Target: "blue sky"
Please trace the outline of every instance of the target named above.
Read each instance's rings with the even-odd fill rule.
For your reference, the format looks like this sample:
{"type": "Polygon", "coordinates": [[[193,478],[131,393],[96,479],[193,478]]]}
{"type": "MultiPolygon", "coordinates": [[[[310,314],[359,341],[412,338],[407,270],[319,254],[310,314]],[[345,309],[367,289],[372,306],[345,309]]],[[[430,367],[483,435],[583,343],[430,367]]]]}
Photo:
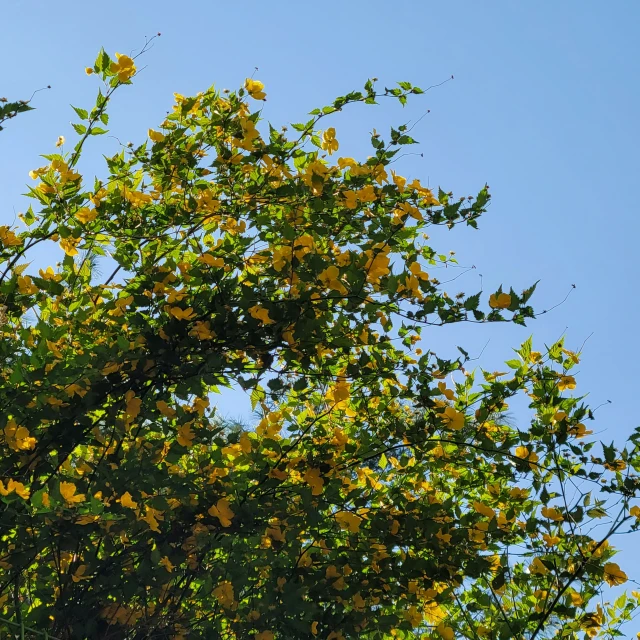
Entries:
{"type": "MultiPolygon", "coordinates": [[[[541,311],[560,302],[575,283],[576,288],[564,304],[524,328],[492,325],[453,327],[425,332],[424,346],[451,355],[458,343],[474,355],[489,341],[479,363],[494,371],[531,332],[538,347],[566,333],[568,348],[577,348],[588,338],[579,369],[577,391],[588,392],[592,406],[612,400],[598,411],[594,427],[602,439],[622,441],[638,423],[636,356],[638,348],[636,291],[639,273],[637,194],[640,97],[639,4],[541,0],[534,2],[335,1],[311,2],[185,2],[112,0],[104,3],[3,0],[0,95],[27,99],[35,89],[51,84],[52,89],[35,95],[36,110],[9,124],[0,137],[0,224],[9,224],[26,206],[23,194],[29,170],[42,164],[37,155],[52,152],[59,134],[73,140],[71,104],[91,107],[98,81],[83,74],[101,46],[111,53],[140,50],[146,36],[163,33],[140,64],[147,66],[132,86],[120,91],[111,109],[110,131],[122,142],[141,140],[171,106],[173,92],[192,94],[215,83],[218,87],[236,87],[255,71],[269,95],[263,115],[277,125],[301,121],[309,110],[362,85],[368,77],[378,77],[383,86],[405,79],[425,88],[454,75],[455,79],[411,102],[405,109],[391,102],[342,114],[335,122],[342,154],[368,155],[368,134],[374,126],[384,134],[389,125],[415,120],[431,109],[412,132],[421,143],[417,154],[399,160],[398,171],[460,195],[475,194],[487,181],[494,200],[478,231],[461,229],[432,235],[439,252],[455,250],[461,265],[477,267],[456,282],[456,290],[477,291],[481,273],[487,294],[503,283],[519,290],[541,279],[533,304],[541,311]]],[[[85,170],[101,175],[100,154],[118,148],[115,138],[94,140],[85,170]]],[[[236,395],[223,398],[221,410],[229,415],[247,415],[249,405],[236,395]]],[[[637,561],[629,540],[623,540],[624,562],[637,561]]],[[[51,252],[50,264],[60,258],[51,252]]]]}

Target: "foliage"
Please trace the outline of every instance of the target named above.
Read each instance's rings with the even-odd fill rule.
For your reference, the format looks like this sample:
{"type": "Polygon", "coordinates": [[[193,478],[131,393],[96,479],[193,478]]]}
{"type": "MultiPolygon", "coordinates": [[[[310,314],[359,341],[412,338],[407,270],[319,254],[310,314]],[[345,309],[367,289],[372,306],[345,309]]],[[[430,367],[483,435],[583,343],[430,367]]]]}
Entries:
{"type": "Polygon", "coordinates": [[[19,114],[33,109],[33,107],[29,106],[28,101],[23,100],[15,102],[9,102],[7,98],[2,97],[0,100],[0,132],[4,129],[3,125],[5,121],[13,118],[19,114]]]}
{"type": "Polygon", "coordinates": [[[405,146],[414,143],[407,125],[371,137],[372,156],[365,161],[339,157],[335,127],[323,125],[337,111],[386,99],[405,100],[423,92],[409,83],[378,91],[373,81],[292,125],[293,134],[260,125],[264,86],[251,78],[239,91],[221,93],[212,88],[193,97],[176,96],[172,113],[145,140],[106,159],[107,175],[90,183],[77,168],[87,142],[107,131],[109,101],[136,73],[135,59],[102,53],[87,72],[105,82],[92,109],[76,108],[78,141],[72,152],[48,153],[29,190],[36,205],[21,216],[27,230],[0,226],[1,260],[0,479],[0,615],[64,638],[206,638],[305,639],[613,637],[636,608],[636,596],[622,594],[614,605],[602,605],[602,590],[626,581],[609,541],[614,533],[636,529],[639,452],[634,439],[624,451],[604,445],[601,455],[584,423],[593,415],[575,392],[578,356],[560,341],[537,353],[528,339],[504,372],[466,371],[467,355],[451,361],[417,347],[423,328],[453,323],[523,322],[536,315],[529,303],[533,290],[449,295],[433,274],[456,259],[431,247],[426,231],[430,226],[475,227],[490,199],[486,186],[476,197],[458,198],[397,175],[389,166],[405,146]],[[254,429],[226,425],[215,412],[215,394],[234,384],[246,390],[260,418],[254,429]],[[30,269],[28,259],[53,241],[64,256],[56,268],[30,269]],[[506,418],[509,399],[526,396],[530,407],[527,427],[506,418]],[[105,279],[96,272],[96,260],[107,266],[105,279]]]}

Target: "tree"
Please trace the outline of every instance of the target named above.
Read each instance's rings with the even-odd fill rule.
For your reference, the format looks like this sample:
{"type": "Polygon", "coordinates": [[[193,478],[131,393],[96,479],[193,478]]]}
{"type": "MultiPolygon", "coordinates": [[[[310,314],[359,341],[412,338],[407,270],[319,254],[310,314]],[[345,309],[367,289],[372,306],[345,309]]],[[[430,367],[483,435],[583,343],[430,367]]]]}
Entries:
{"type": "Polygon", "coordinates": [[[578,356],[561,341],[538,353],[527,340],[504,372],[466,372],[467,353],[452,361],[416,347],[423,329],[451,323],[523,322],[536,316],[529,302],[535,288],[451,296],[428,270],[456,261],[431,247],[425,232],[430,226],[476,226],[491,197],[485,186],[475,198],[457,198],[396,174],[389,166],[402,148],[415,142],[407,125],[370,137],[374,155],[365,161],[334,156],[340,147],[329,116],[344,109],[392,98],[402,103],[423,91],[407,82],[379,91],[373,81],[292,125],[293,135],[259,125],[264,86],[251,78],[236,92],[208,90],[189,98],[177,94],[172,113],[143,142],[106,159],[107,175],[91,183],[77,171],[84,147],[106,131],[110,99],[136,75],[135,59],[102,51],[88,72],[105,83],[91,111],[76,107],[78,141],[72,152],[46,155],[47,164],[31,172],[33,206],[22,217],[26,230],[0,226],[2,326],[1,412],[0,615],[63,638],[203,638],[307,639],[611,637],[636,608],[636,596],[622,595],[612,607],[600,604],[603,588],[626,581],[609,542],[614,533],[637,529],[638,431],[624,451],[608,445],[595,454],[585,423],[593,414],[574,392],[578,356]],[[215,411],[215,393],[234,383],[246,389],[260,418],[256,428],[228,427],[215,411]],[[58,266],[29,270],[28,260],[45,243],[57,243],[64,257],[58,266]],[[529,397],[530,421],[526,426],[505,419],[510,397],[529,397]],[[95,271],[97,259],[109,266],[103,279],[95,271]]]}

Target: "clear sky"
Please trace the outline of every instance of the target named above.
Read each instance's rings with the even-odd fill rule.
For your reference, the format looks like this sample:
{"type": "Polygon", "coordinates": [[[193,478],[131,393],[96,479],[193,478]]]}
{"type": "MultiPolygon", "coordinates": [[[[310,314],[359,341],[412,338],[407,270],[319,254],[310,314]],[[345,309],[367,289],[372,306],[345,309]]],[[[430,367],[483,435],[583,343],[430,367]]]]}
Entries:
{"type": "MultiPolygon", "coordinates": [[[[588,393],[591,406],[613,401],[597,411],[594,427],[601,439],[622,441],[640,421],[637,399],[639,378],[636,369],[639,271],[637,191],[640,172],[640,38],[640,3],[630,0],[617,2],[540,0],[533,2],[326,0],[314,2],[111,0],[107,3],[4,0],[0,12],[2,23],[0,93],[11,99],[28,98],[35,89],[51,84],[52,89],[35,95],[36,110],[10,123],[0,137],[0,224],[9,224],[26,206],[23,194],[29,170],[42,165],[38,155],[52,152],[59,134],[74,142],[70,104],[91,108],[98,81],[83,74],[101,46],[111,53],[139,51],[146,36],[163,33],[139,64],[147,66],[132,86],[119,91],[111,110],[110,131],[121,141],[140,141],[171,106],[174,91],[187,95],[210,87],[237,87],[255,71],[269,95],[263,115],[277,125],[302,121],[309,110],[362,85],[368,77],[378,77],[383,85],[406,79],[425,88],[454,75],[455,79],[415,100],[403,110],[397,103],[352,110],[335,121],[342,154],[363,156],[370,152],[367,133],[375,126],[384,134],[390,125],[416,120],[430,108],[413,133],[421,143],[417,154],[399,161],[399,172],[462,195],[476,193],[487,181],[494,200],[478,231],[460,229],[432,236],[440,252],[455,250],[461,265],[476,267],[451,286],[472,293],[479,289],[481,273],[487,295],[503,283],[519,290],[540,279],[533,303],[540,311],[556,304],[576,285],[567,302],[524,328],[504,326],[465,326],[425,332],[424,346],[452,356],[458,343],[475,356],[489,340],[479,363],[494,371],[531,332],[539,348],[566,332],[568,348],[577,348],[588,338],[579,368],[577,391],[588,393]]],[[[100,152],[118,147],[115,139],[96,138],[88,171],[101,175],[100,152]]],[[[226,397],[221,406],[226,415],[248,415],[248,404],[238,396],[226,397]]],[[[624,549],[621,565],[638,560],[638,538],[618,541],[624,549]]],[[[60,258],[52,252],[49,263],[60,258]]]]}

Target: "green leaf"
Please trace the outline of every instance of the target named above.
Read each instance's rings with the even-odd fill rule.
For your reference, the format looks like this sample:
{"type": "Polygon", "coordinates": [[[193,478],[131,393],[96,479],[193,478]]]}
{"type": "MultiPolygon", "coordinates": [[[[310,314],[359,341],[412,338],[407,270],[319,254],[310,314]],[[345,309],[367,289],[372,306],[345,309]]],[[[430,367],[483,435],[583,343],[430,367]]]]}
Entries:
{"type": "Polygon", "coordinates": [[[80,118],[82,120],[87,120],[88,118],[88,111],[84,109],[76,107],[72,105],[71,105],[74,110],[80,118]]]}
{"type": "Polygon", "coordinates": [[[102,73],[108,71],[111,64],[111,59],[103,48],[99,53],[94,64],[94,68],[97,73],[102,73]]]}

